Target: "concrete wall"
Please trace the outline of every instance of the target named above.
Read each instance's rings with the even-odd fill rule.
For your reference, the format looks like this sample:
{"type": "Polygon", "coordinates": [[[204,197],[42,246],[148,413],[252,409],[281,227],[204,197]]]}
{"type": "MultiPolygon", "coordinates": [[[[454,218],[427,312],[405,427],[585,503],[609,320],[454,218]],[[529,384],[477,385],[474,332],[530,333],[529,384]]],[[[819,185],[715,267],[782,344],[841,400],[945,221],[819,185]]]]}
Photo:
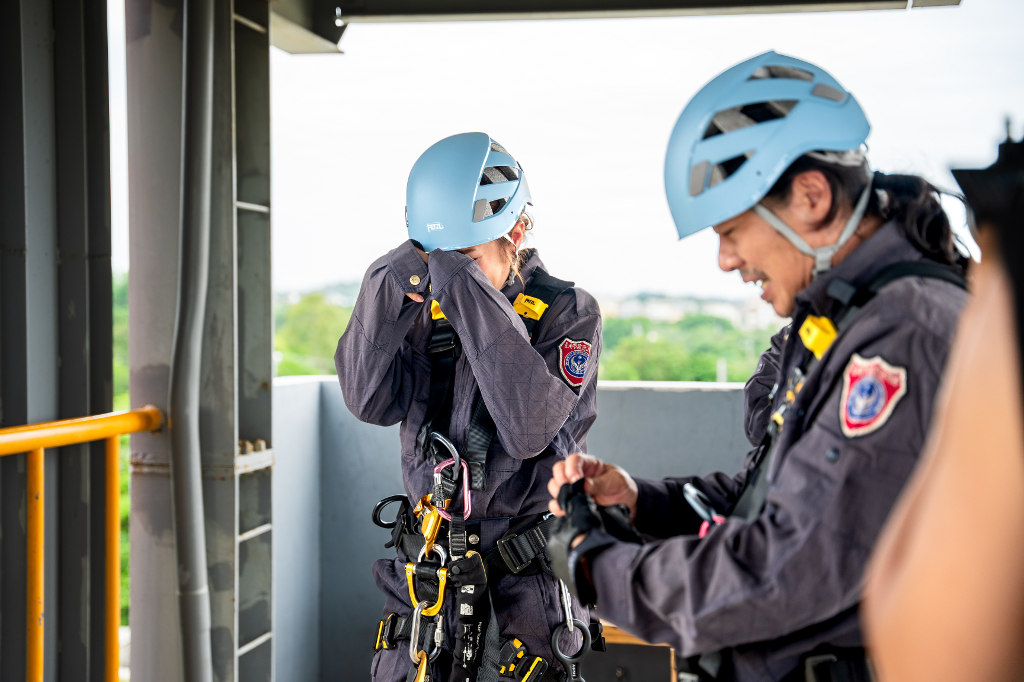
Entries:
{"type": "MultiPolygon", "coordinates": [[[[399,458],[398,427],[379,428],[359,422],[346,409],[335,377],[291,377],[274,380],[275,477],[274,481],[275,679],[294,682],[367,679],[383,598],[373,583],[370,569],[376,558],[394,558],[394,550],[383,548],[391,535],[369,522],[373,505],[384,497],[403,492],[399,458]]],[[[742,430],[742,384],[602,382],[598,395],[599,418],[589,437],[589,452],[625,466],[635,475],[656,477],[738,470],[749,447],[742,430]]]]}
{"type": "Polygon", "coordinates": [[[321,519],[320,474],[321,470],[320,405],[321,382],[305,377],[275,379],[273,394],[273,430],[275,438],[272,496],[273,520],[273,616],[275,679],[281,682],[312,682],[319,679],[319,642],[321,593],[320,536],[321,519]]]}
{"type": "Polygon", "coordinates": [[[742,383],[682,382],[600,382],[598,393],[598,418],[589,434],[587,448],[589,453],[620,465],[636,476],[659,478],[670,476],[705,475],[716,471],[735,472],[741,468],[744,456],[751,448],[743,429],[742,383]]]}

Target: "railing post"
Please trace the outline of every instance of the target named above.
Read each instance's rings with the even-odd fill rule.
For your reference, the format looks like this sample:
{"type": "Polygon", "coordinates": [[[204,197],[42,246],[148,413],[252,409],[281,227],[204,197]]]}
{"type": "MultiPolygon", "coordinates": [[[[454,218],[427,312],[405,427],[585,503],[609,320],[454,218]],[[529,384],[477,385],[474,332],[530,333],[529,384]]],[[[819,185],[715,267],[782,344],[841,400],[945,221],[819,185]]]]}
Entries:
{"type": "Polygon", "coordinates": [[[27,682],[42,682],[44,669],[44,491],[45,482],[44,451],[41,447],[27,452],[27,584],[26,639],[27,643],[26,678],[27,682]]]}
{"type": "Polygon", "coordinates": [[[119,682],[119,639],[120,605],[120,436],[112,436],[105,440],[105,526],[106,532],[105,555],[105,592],[106,596],[105,613],[105,682],[119,682]]]}

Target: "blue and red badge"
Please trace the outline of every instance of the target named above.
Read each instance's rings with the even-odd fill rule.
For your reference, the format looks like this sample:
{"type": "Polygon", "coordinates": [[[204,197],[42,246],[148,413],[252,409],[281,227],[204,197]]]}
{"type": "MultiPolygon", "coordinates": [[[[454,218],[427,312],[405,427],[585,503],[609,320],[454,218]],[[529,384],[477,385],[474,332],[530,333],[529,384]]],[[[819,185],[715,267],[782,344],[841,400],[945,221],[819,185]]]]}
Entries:
{"type": "Polygon", "coordinates": [[[868,360],[854,353],[844,372],[840,408],[840,420],[843,433],[850,438],[866,435],[875,431],[885,424],[907,389],[907,373],[905,368],[890,365],[878,355],[868,360]]]}
{"type": "Polygon", "coordinates": [[[559,344],[560,362],[560,369],[567,382],[574,387],[580,387],[584,380],[586,368],[591,352],[592,345],[585,341],[576,341],[566,338],[559,344]]]}

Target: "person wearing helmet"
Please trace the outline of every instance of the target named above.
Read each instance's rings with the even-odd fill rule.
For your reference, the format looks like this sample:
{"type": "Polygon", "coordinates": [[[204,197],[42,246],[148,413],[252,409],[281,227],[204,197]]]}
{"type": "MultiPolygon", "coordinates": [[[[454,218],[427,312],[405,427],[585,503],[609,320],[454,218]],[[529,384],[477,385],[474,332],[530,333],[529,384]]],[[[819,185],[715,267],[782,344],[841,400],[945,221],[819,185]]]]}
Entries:
{"type": "Polygon", "coordinates": [[[408,177],[406,214],[409,239],[373,263],[366,273],[348,326],[339,342],[335,362],[346,405],[361,421],[381,425],[401,424],[402,466],[406,495],[386,499],[374,511],[374,521],[391,529],[398,559],[379,559],[373,566],[374,579],[386,598],[372,669],[373,680],[496,680],[500,674],[534,682],[563,680],[551,649],[552,634],[561,624],[560,647],[569,654],[580,646],[579,626],[589,627],[588,612],[551,575],[543,550],[551,523],[545,486],[555,462],[586,447],[586,436],[596,417],[596,380],[601,343],[601,317],[596,301],[584,290],[548,274],[536,250],[521,247],[532,220],[525,208],[532,203],[524,170],[506,150],[484,133],[466,133],[442,139],[419,156],[408,177]],[[391,500],[400,506],[393,524],[380,521],[381,508],[391,500]]]}
{"type": "Polygon", "coordinates": [[[871,172],[862,147],[871,128],[857,100],[822,68],[770,51],[725,71],[700,90],[683,110],[670,139],[665,166],[666,193],[681,238],[711,226],[720,237],[719,267],[761,284],[764,299],[792,322],[763,357],[758,379],[746,386],[748,430],[760,430],[761,441],[739,474],[653,480],[635,479],[622,469],[585,455],[573,455],[553,468],[550,509],[561,517],[548,542],[554,569],[604,618],[647,640],[672,644],[685,658],[692,680],[869,680],[871,675],[858,617],[864,566],[885,520],[921,453],[956,323],[965,299],[965,257],[960,253],[935,188],[919,177],[871,172]],[[623,505],[647,544],[624,543],[621,523],[599,506],[623,505]],[[763,378],[774,370],[773,388],[765,395],[763,378]]]}

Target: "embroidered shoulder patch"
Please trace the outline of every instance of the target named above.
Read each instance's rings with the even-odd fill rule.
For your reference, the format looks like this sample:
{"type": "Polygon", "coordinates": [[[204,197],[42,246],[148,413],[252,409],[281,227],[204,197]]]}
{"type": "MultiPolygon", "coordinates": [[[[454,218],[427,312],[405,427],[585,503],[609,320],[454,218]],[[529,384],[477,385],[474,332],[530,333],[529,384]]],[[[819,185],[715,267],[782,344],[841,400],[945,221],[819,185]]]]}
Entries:
{"type": "Polygon", "coordinates": [[[907,372],[905,368],[890,365],[878,355],[868,360],[854,353],[843,373],[843,386],[840,403],[840,420],[843,433],[849,438],[866,435],[875,431],[884,425],[907,390],[907,372]]]}
{"type": "Polygon", "coordinates": [[[566,338],[559,344],[560,362],[560,368],[564,378],[572,387],[579,387],[583,384],[587,363],[591,353],[592,345],[585,341],[576,341],[566,338]]]}

